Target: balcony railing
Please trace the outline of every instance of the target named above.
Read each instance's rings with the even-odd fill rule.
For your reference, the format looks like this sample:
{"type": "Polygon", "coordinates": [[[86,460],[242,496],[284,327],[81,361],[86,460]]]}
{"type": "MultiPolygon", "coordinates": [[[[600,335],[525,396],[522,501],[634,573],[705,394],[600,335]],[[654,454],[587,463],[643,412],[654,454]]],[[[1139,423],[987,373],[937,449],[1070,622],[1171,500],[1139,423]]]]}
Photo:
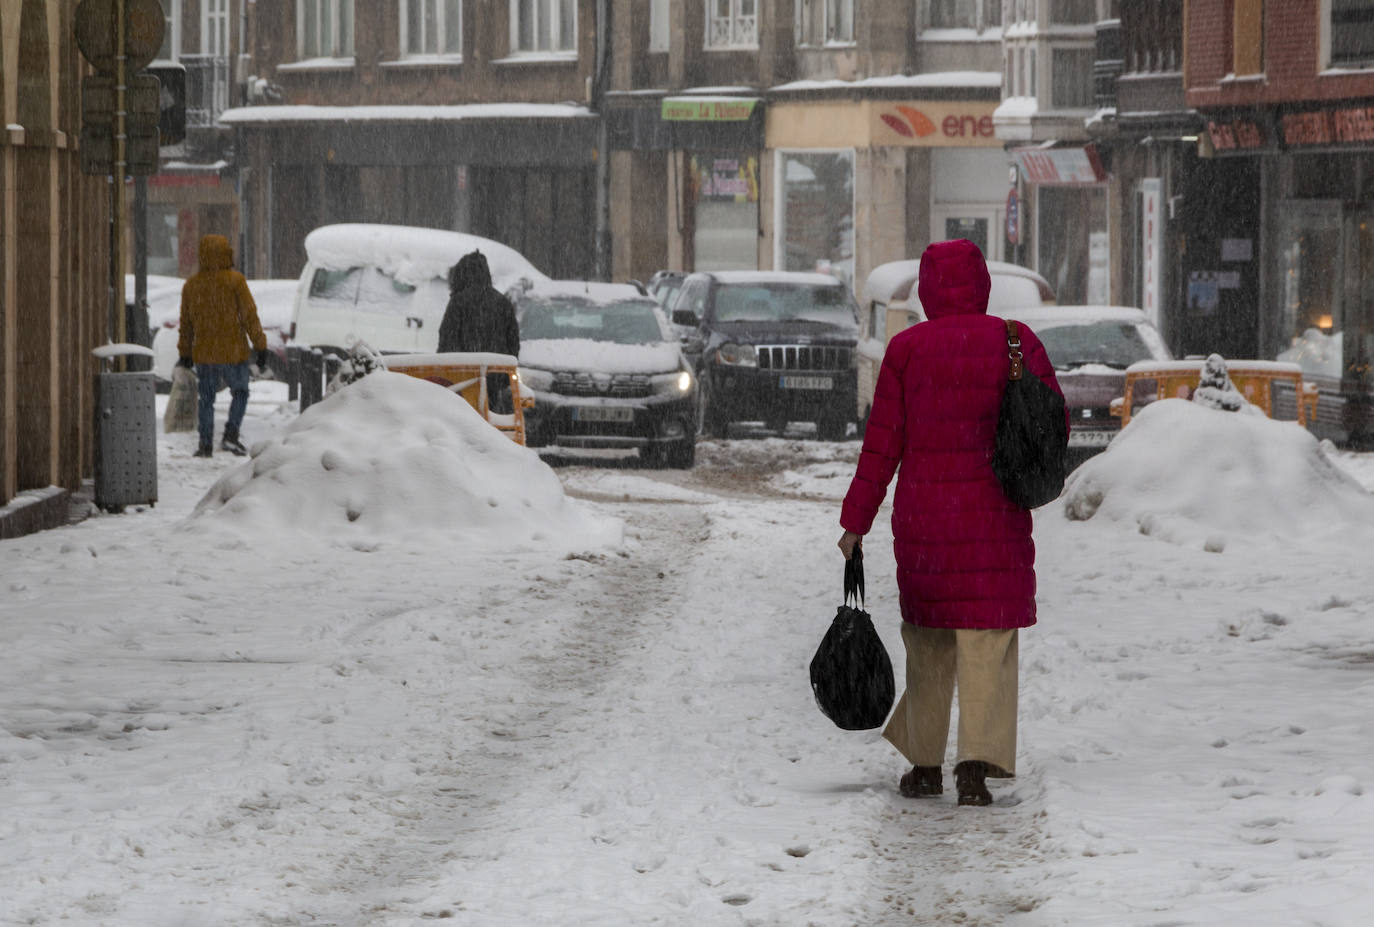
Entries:
{"type": "Polygon", "coordinates": [[[180,60],[186,69],[186,123],[188,128],[206,128],[214,126],[218,116],[229,106],[230,84],[229,60],[226,56],[204,55],[182,55],[180,60]]]}

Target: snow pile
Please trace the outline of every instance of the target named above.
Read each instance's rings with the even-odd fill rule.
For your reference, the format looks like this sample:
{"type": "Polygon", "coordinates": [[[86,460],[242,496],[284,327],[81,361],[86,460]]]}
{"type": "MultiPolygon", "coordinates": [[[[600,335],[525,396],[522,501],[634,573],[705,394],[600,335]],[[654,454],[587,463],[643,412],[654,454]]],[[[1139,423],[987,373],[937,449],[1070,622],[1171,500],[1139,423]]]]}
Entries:
{"type": "Polygon", "coordinates": [[[489,550],[513,550],[559,546],[569,551],[621,544],[624,526],[617,520],[595,516],[565,496],[557,475],[532,452],[489,425],[465,401],[439,386],[404,374],[377,372],[341,390],[308,409],[278,435],[253,447],[253,458],[225,473],[200,501],[186,525],[222,525],[253,543],[272,537],[314,535],[361,550],[374,550],[388,543],[446,543],[460,557],[464,541],[489,550]]]}
{"type": "Polygon", "coordinates": [[[1374,520],[1374,497],[1330,460],[1317,440],[1301,426],[1260,416],[1230,414],[1179,398],[1153,402],[1136,414],[1104,453],[1088,460],[1071,474],[1061,498],[1065,515],[1076,522],[1096,518],[1129,526],[1144,534],[1182,545],[1220,552],[1231,537],[1256,538],[1268,535],[1287,540],[1360,529],[1374,520]]]}

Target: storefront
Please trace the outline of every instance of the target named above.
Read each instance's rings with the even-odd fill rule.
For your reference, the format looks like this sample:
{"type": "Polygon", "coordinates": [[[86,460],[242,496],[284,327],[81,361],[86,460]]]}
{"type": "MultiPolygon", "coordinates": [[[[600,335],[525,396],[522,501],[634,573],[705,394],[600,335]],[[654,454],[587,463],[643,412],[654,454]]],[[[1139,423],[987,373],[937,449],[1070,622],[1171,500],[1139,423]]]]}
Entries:
{"type": "MultiPolygon", "coordinates": [[[[1298,363],[1323,392],[1314,432],[1341,441],[1361,439],[1372,429],[1367,414],[1370,362],[1374,354],[1374,101],[1344,101],[1323,106],[1293,106],[1210,114],[1206,140],[1216,158],[1248,158],[1259,163],[1254,191],[1261,200],[1260,293],[1257,339],[1260,356],[1298,363]]],[[[1234,259],[1250,259],[1249,239],[1225,244],[1234,259]]]]}
{"type": "Polygon", "coordinates": [[[658,269],[697,270],[757,269],[760,265],[760,200],[764,113],[763,100],[753,96],[612,94],[608,99],[607,127],[611,156],[612,277],[645,279],[658,269]]]}
{"type": "Polygon", "coordinates": [[[1012,148],[1020,189],[1026,192],[1033,231],[1021,255],[1052,285],[1060,304],[1108,304],[1111,300],[1108,177],[1094,145],[1063,145],[1051,142],[1039,146],[1012,148]]]}
{"type": "Polygon", "coordinates": [[[992,130],[992,100],[826,99],[770,102],[767,127],[768,173],[764,186],[774,267],[781,270],[829,272],[859,289],[871,268],[889,261],[918,256],[931,241],[961,236],[974,240],[991,260],[1004,257],[1008,158],[992,130]]]}

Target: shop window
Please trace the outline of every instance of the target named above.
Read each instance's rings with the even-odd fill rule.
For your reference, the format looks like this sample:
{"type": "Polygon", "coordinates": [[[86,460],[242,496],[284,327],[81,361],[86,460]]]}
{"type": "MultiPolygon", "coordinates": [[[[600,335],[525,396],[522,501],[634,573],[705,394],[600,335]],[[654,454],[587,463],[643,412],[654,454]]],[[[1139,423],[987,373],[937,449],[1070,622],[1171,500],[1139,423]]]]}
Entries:
{"type": "Polygon", "coordinates": [[[669,0],[650,0],[649,12],[650,16],[650,34],[648,50],[652,53],[660,53],[669,51],[670,37],[670,13],[669,0]]]}
{"type": "Polygon", "coordinates": [[[175,206],[167,204],[149,204],[147,220],[147,273],[155,275],[180,276],[179,258],[178,211],[175,206]]]}
{"type": "Polygon", "coordinates": [[[817,46],[828,44],[852,44],[854,40],[854,10],[855,0],[798,0],[797,11],[797,30],[799,44],[817,46]]]}
{"type": "Polygon", "coordinates": [[[693,214],[693,263],[696,268],[757,270],[758,238],[758,157],[729,154],[693,154],[689,161],[693,214]]]}
{"type": "Polygon", "coordinates": [[[707,0],[707,24],[706,47],[710,49],[758,48],[758,31],[757,0],[707,0]]]}
{"type": "Polygon", "coordinates": [[[1325,0],[1330,5],[1326,21],[1331,66],[1368,67],[1374,64],[1374,0],[1325,0]]]}
{"type": "Polygon", "coordinates": [[[400,35],[400,45],[403,56],[442,55],[461,55],[461,0],[401,0],[400,35]]]}
{"type": "Polygon", "coordinates": [[[1056,48],[1051,50],[1051,107],[1056,109],[1090,108],[1093,102],[1093,65],[1096,54],[1093,48],[1056,48]]]}
{"type": "Polygon", "coordinates": [[[298,57],[302,59],[323,58],[343,58],[352,57],[354,52],[353,0],[301,0],[297,6],[297,21],[298,57]]]}
{"type": "Polygon", "coordinates": [[[1343,363],[1342,289],[1345,271],[1341,213],[1339,202],[1291,201],[1280,211],[1279,248],[1281,292],[1279,332],[1288,342],[1277,354],[1277,359],[1299,363],[1308,375],[1340,378],[1343,363]]]}
{"type": "Polygon", "coordinates": [[[511,0],[511,43],[514,51],[523,53],[576,52],[576,0],[511,0]]]}
{"type": "Polygon", "coordinates": [[[165,29],[161,45],[156,57],[157,61],[175,61],[179,58],[181,49],[180,34],[180,16],[181,0],[162,0],[165,19],[165,29]]]}
{"type": "Polygon", "coordinates": [[[852,287],[854,283],[854,184],[855,156],[853,150],[837,151],[778,151],[777,156],[777,231],[775,241],[775,266],[781,270],[831,273],[852,287]]]}
{"type": "Polygon", "coordinates": [[[1054,24],[1091,24],[1097,21],[1096,0],[1051,0],[1050,9],[1050,21],[1054,24]]]}
{"type": "Polygon", "coordinates": [[[1036,188],[1036,269],[1048,281],[1061,305],[1106,304],[1110,299],[1108,250],[1105,246],[1108,229],[1108,200],[1106,186],[1040,186],[1036,188]]]}

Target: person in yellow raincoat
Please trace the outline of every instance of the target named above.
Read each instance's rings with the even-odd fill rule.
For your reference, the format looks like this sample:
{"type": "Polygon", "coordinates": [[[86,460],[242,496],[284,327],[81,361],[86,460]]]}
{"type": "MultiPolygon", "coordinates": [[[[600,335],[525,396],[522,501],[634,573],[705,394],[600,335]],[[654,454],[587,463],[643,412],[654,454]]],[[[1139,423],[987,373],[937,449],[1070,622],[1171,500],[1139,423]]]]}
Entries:
{"type": "Polygon", "coordinates": [[[230,388],[231,400],[220,448],[240,456],[248,453],[239,436],[249,396],[250,345],[260,370],[267,367],[267,344],[245,276],[233,268],[233,250],[223,235],[207,234],[199,243],[199,270],[182,287],[178,349],[180,366],[195,367],[198,385],[198,458],[212,455],[214,428],[214,399],[222,380],[230,388]]]}

